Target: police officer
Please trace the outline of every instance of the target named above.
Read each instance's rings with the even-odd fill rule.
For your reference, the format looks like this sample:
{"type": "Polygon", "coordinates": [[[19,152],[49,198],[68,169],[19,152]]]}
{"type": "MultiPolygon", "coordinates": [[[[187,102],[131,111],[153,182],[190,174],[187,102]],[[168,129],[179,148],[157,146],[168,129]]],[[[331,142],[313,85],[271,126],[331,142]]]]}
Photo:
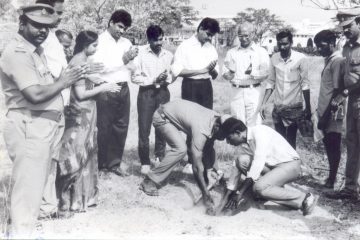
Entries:
{"type": "Polygon", "coordinates": [[[344,80],[344,88],[338,96],[332,100],[331,104],[337,106],[343,102],[346,97],[348,97],[348,110],[346,118],[346,133],[347,155],[346,169],[345,172],[346,179],[344,188],[338,192],[328,194],[328,197],[339,199],[359,199],[359,181],[360,159],[360,89],[360,8],[354,8],[352,9],[338,12],[337,17],[348,41],[343,50],[343,54],[346,59],[344,69],[345,73],[344,80]]]}
{"type": "Polygon", "coordinates": [[[56,21],[53,8],[43,4],[35,4],[20,8],[19,27],[18,33],[5,49],[0,62],[0,76],[5,98],[5,103],[8,110],[5,118],[4,137],[8,152],[13,164],[12,176],[14,185],[11,195],[10,215],[12,224],[12,238],[27,238],[31,237],[39,211],[42,196],[48,173],[51,160],[57,158],[59,142],[62,136],[64,123],[63,114],[63,101],[60,92],[86,75],[86,67],[71,68],[64,70],[58,79],[54,79],[50,73],[40,45],[47,37],[50,28],[56,21]]]}

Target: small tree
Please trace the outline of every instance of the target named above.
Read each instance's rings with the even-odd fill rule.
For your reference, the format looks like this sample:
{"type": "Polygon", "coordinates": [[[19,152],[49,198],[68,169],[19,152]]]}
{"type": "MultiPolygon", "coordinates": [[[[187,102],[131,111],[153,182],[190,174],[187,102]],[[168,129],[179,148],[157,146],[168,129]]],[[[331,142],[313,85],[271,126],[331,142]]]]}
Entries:
{"type": "Polygon", "coordinates": [[[300,0],[302,5],[312,7],[318,8],[326,10],[335,10],[352,8],[360,6],[360,0],[300,0]]]}
{"type": "Polygon", "coordinates": [[[287,24],[277,16],[275,14],[271,14],[268,9],[262,9],[247,8],[245,11],[237,13],[237,16],[233,19],[237,23],[241,23],[246,21],[251,22],[255,25],[255,41],[262,43],[262,41],[266,34],[276,34],[280,29],[287,28],[294,32],[294,28],[287,24]]]}

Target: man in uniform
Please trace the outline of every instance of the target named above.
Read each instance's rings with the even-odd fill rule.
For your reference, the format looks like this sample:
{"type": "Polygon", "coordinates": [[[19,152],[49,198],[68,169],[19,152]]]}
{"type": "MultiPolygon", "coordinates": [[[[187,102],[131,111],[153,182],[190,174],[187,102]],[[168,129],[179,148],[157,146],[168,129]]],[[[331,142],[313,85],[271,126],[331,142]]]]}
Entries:
{"type": "Polygon", "coordinates": [[[355,9],[357,8],[338,12],[337,17],[340,22],[340,26],[343,28],[344,34],[348,40],[348,44],[344,45],[343,54],[346,59],[344,69],[345,73],[344,80],[344,88],[338,96],[332,100],[331,104],[336,106],[343,102],[344,98],[348,97],[348,101],[346,121],[346,134],[347,156],[345,175],[345,187],[341,190],[332,194],[328,194],[328,197],[338,199],[342,199],[346,198],[355,200],[359,199],[359,181],[360,159],[360,89],[360,9],[355,9]]]}
{"type": "Polygon", "coordinates": [[[12,224],[12,237],[21,238],[30,238],[34,229],[36,220],[39,214],[40,206],[52,159],[57,159],[59,143],[62,136],[64,123],[63,114],[63,100],[60,92],[82,78],[86,72],[86,67],[80,67],[64,70],[59,78],[55,80],[48,69],[41,45],[48,35],[49,27],[55,23],[54,9],[48,5],[42,4],[35,4],[21,8],[19,28],[18,35],[4,50],[0,63],[0,77],[5,97],[5,101],[8,111],[5,118],[4,137],[9,155],[14,164],[12,173],[13,183],[13,189],[11,195],[10,215],[12,224]]]}

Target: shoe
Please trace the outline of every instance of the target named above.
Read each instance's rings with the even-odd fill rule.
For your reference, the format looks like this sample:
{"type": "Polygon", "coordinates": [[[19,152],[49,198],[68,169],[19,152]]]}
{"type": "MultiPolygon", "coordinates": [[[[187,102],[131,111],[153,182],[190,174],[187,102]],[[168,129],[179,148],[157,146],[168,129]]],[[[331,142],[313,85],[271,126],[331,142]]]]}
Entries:
{"type": "Polygon", "coordinates": [[[182,173],[192,175],[193,173],[192,164],[188,163],[187,163],[184,168],[183,167],[182,173]]]}
{"type": "Polygon", "coordinates": [[[114,167],[110,169],[109,168],[109,172],[113,173],[119,176],[124,177],[129,176],[129,174],[123,169],[119,166],[120,167],[114,167]]]}
{"type": "Polygon", "coordinates": [[[150,165],[142,165],[141,168],[141,174],[146,175],[150,172],[150,165]]]}
{"type": "Polygon", "coordinates": [[[326,197],[332,199],[346,199],[355,200],[359,200],[359,194],[356,192],[345,188],[341,190],[336,192],[332,192],[325,194],[326,197]]]}
{"type": "Polygon", "coordinates": [[[319,197],[314,195],[311,193],[307,193],[304,200],[302,204],[302,211],[304,216],[308,215],[312,213],[314,209],[317,204],[318,199],[319,197]]]}
{"type": "Polygon", "coordinates": [[[327,179],[324,185],[323,186],[324,188],[329,189],[334,189],[334,182],[328,179],[327,179]]]}
{"type": "Polygon", "coordinates": [[[154,182],[150,179],[146,177],[142,182],[139,187],[139,189],[143,191],[146,194],[150,196],[157,196],[159,195],[158,190],[156,186],[155,182],[154,182]]]}
{"type": "Polygon", "coordinates": [[[45,220],[62,219],[68,219],[74,216],[74,213],[68,211],[58,210],[58,211],[44,216],[40,216],[39,215],[38,220],[42,220],[47,221],[45,220]]]}

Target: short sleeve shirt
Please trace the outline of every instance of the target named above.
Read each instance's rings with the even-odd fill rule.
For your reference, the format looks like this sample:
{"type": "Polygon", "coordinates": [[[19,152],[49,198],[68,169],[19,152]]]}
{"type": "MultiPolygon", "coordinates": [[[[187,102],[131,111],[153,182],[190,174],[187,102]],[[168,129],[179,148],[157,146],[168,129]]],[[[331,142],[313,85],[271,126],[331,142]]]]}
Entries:
{"type": "Polygon", "coordinates": [[[53,98],[45,102],[38,104],[33,104],[25,98],[21,91],[31,86],[38,85],[46,85],[53,84],[54,80],[47,66],[43,53],[36,53],[36,47],[29,42],[20,35],[17,35],[15,39],[5,48],[0,61],[0,73],[1,81],[5,98],[5,103],[8,109],[24,108],[32,110],[52,110],[63,111],[63,101],[60,93],[53,98]]]}

